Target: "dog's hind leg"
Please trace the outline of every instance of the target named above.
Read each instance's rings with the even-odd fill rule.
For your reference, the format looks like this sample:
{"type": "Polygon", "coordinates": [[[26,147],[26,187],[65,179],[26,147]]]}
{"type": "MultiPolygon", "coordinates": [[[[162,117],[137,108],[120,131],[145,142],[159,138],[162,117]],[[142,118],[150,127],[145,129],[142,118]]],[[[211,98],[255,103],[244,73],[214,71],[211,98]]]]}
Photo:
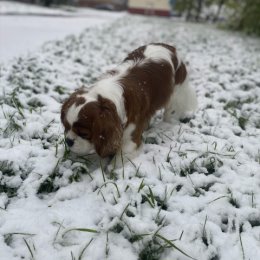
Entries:
{"type": "Polygon", "coordinates": [[[171,122],[172,117],[173,118],[178,120],[187,117],[189,117],[196,111],[197,107],[197,99],[195,90],[190,86],[188,81],[188,77],[186,77],[184,81],[180,84],[178,84],[174,86],[174,90],[171,96],[169,101],[165,107],[164,117],[164,121],[169,122],[171,122]]]}

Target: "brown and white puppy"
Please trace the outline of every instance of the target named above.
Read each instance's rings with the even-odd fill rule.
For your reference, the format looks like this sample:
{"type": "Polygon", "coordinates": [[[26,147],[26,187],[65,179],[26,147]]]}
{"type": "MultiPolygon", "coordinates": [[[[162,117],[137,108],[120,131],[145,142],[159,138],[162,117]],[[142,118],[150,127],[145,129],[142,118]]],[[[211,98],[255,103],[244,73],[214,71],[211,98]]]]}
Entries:
{"type": "Polygon", "coordinates": [[[113,155],[119,156],[121,153],[128,158],[132,158],[136,156],[136,151],[141,144],[142,134],[155,112],[160,109],[165,108],[164,116],[164,120],[169,122],[171,117],[180,118],[196,109],[197,103],[195,91],[189,86],[186,67],[177,55],[175,47],[161,43],[153,43],[139,48],[130,53],[121,64],[98,81],[90,88],[83,88],[78,90],[71,95],[62,106],[61,115],[61,119],[65,129],[66,142],[71,151],[81,155],[85,155],[94,151],[101,157],[105,157],[113,155]]]}

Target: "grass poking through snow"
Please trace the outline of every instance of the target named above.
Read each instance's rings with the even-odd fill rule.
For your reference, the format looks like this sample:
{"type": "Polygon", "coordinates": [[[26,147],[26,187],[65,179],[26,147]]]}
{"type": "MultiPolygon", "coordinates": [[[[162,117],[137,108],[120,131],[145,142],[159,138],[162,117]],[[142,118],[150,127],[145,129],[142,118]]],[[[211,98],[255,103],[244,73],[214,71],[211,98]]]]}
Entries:
{"type": "Polygon", "coordinates": [[[45,44],[40,52],[24,58],[20,58],[1,68],[0,113],[0,228],[6,236],[0,242],[0,250],[4,259],[25,259],[45,260],[44,253],[48,252],[49,260],[65,259],[78,260],[121,259],[124,255],[124,260],[199,259],[211,260],[224,259],[260,259],[259,239],[256,235],[260,226],[259,203],[260,199],[259,184],[260,154],[260,119],[259,40],[230,34],[202,25],[193,25],[160,18],[146,18],[135,16],[127,16],[111,24],[98,28],[88,29],[78,36],[69,36],[64,40],[45,44]],[[162,122],[162,111],[157,113],[143,137],[144,142],[139,156],[135,159],[121,158],[122,168],[109,167],[94,155],[83,157],[71,154],[64,143],[63,129],[60,122],[60,105],[76,87],[92,85],[105,69],[120,62],[130,50],[150,42],[175,43],[188,66],[191,84],[195,87],[199,102],[199,109],[192,118],[170,123],[162,122]]]}

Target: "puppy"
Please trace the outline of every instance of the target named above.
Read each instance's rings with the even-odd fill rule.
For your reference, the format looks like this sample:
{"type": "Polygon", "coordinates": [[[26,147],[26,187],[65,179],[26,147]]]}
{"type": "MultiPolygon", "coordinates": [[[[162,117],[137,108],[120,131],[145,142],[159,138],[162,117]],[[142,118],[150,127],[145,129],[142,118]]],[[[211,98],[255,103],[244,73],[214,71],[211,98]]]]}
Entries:
{"type": "Polygon", "coordinates": [[[122,63],[105,75],[90,88],[82,88],[74,92],[65,102],[62,106],[61,113],[61,120],[65,129],[65,140],[71,151],[80,155],[85,155],[95,151],[102,158],[116,155],[119,160],[122,153],[124,157],[133,159],[136,155],[137,149],[141,145],[142,135],[150,120],[157,110],[164,108],[164,120],[170,122],[171,118],[179,119],[196,110],[197,102],[195,91],[189,86],[187,71],[185,65],[178,56],[175,47],[162,43],[154,43],[140,47],[129,54],[122,63]]]}

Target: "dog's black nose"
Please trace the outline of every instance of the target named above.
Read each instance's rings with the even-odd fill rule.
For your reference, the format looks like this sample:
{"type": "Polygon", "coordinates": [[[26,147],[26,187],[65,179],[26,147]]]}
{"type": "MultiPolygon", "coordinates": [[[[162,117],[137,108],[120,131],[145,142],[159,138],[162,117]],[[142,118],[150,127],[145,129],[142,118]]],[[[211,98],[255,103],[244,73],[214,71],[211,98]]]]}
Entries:
{"type": "Polygon", "coordinates": [[[66,138],[65,140],[66,144],[70,147],[73,146],[74,142],[75,141],[69,138],[66,138]]]}

